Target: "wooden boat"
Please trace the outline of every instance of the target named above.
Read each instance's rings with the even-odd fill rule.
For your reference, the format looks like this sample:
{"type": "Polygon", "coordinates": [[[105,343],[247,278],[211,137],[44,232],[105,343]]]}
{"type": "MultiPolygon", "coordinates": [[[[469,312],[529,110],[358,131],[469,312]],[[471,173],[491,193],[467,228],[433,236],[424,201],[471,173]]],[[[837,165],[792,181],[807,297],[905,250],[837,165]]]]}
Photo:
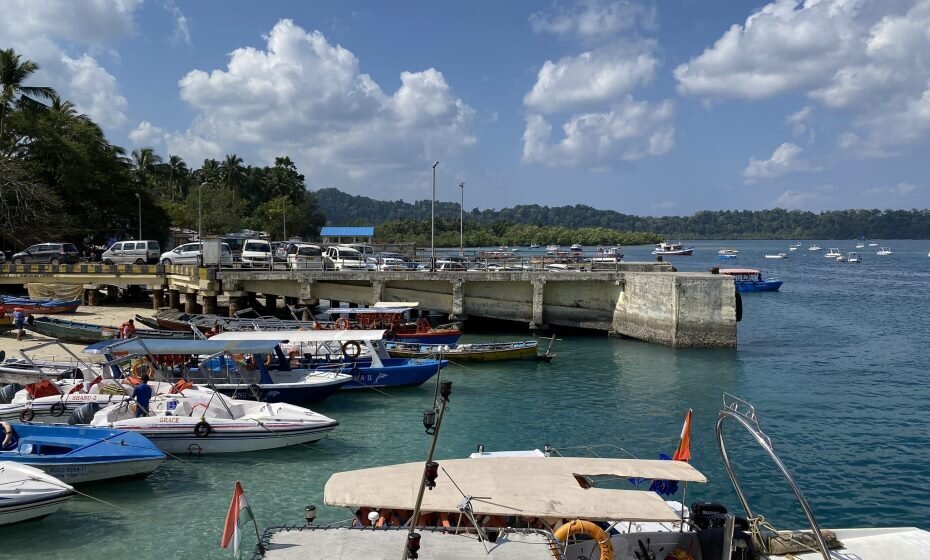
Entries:
{"type": "MultiPolygon", "coordinates": [[[[119,334],[119,328],[111,326],[104,326],[46,317],[36,317],[31,323],[27,323],[26,328],[42,335],[68,342],[91,344],[105,340],[117,338],[119,334]]],[[[136,331],[136,336],[145,339],[159,338],[184,339],[195,338],[189,327],[186,332],[171,330],[154,330],[140,329],[136,331]]]]}
{"type": "Polygon", "coordinates": [[[740,292],[778,291],[784,281],[777,279],[763,279],[761,272],[755,269],[719,269],[720,274],[734,277],[736,290],[740,292]]]}
{"type": "Polygon", "coordinates": [[[0,299],[0,308],[6,313],[11,313],[18,309],[28,313],[50,314],[69,313],[75,312],[82,302],[79,300],[38,300],[26,297],[18,297],[2,296],[0,299]]]}
{"type": "Polygon", "coordinates": [[[537,354],[538,342],[533,340],[510,342],[474,343],[445,345],[437,344],[425,344],[394,342],[385,343],[390,356],[414,358],[420,357],[441,356],[452,361],[462,361],[485,362],[513,360],[538,359],[547,360],[551,358],[550,354],[541,355],[537,354]]]}

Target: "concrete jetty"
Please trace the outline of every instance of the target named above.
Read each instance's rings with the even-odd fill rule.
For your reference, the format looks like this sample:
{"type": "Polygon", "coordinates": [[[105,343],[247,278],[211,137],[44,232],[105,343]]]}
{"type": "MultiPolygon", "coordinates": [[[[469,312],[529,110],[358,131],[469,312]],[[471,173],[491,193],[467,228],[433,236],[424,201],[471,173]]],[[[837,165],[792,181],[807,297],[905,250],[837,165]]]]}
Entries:
{"type": "Polygon", "coordinates": [[[166,305],[190,312],[216,313],[218,297],[228,298],[230,314],[246,307],[261,294],[267,307],[275,307],[279,297],[289,304],[314,305],[323,300],[370,306],[379,301],[417,301],[422,309],[448,314],[451,320],[466,321],[470,316],[523,322],[536,331],[554,326],[585,328],[678,347],[736,347],[737,335],[737,298],[732,277],[712,274],[676,272],[668,263],[622,263],[610,271],[569,272],[565,271],[434,272],[408,271],[295,271],[150,265],[0,265],[0,284],[50,283],[83,285],[88,291],[87,304],[97,305],[95,295],[101,286],[142,286],[152,291],[154,308],[166,305]]]}

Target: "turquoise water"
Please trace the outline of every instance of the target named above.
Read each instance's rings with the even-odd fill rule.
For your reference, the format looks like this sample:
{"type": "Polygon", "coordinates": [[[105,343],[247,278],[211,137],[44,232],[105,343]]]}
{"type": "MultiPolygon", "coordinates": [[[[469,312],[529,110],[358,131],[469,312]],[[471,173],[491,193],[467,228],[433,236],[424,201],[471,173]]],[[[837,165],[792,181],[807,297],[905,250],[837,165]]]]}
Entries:
{"type": "MultiPolygon", "coordinates": [[[[788,241],[704,242],[697,243],[697,256],[668,259],[681,270],[705,270],[710,267],[755,267],[786,280],[780,293],[746,294],[737,350],[681,350],[601,336],[563,335],[556,345],[557,359],[549,364],[526,363],[450,366],[442,376],[453,381],[453,394],[437,452],[439,458],[463,457],[481,443],[489,450],[540,448],[547,442],[559,447],[588,445],[616,456],[615,446],[644,459],[675,451],[684,411],[694,408],[693,464],[710,478],[709,485],[690,485],[687,499],[716,499],[735,507],[735,499],[717,453],[713,430],[723,391],[752,401],[777,450],[795,474],[823,526],[912,525],[930,528],[924,513],[930,510],[930,435],[925,418],[930,392],[925,376],[930,241],[884,241],[896,254],[878,258],[873,247],[859,250],[866,261],[860,265],[837,263],[822,257],[830,246],[855,251],[853,241],[822,241],[823,252],[808,252],[808,241],[785,261],[764,260],[764,252],[787,251],[788,241]],[[718,261],[716,251],[725,246],[742,251],[735,261],[718,261]]],[[[345,512],[322,507],[322,488],[331,472],[423,459],[430,443],[421,426],[422,411],[431,404],[434,386],[381,393],[356,391],[336,396],[315,409],[342,422],[330,438],[312,446],[233,456],[212,456],[169,461],[145,481],[93,486],[83,490],[124,510],[79,496],[46,520],[0,529],[0,558],[88,558],[98,556],[148,558],[227,558],[229,553],[218,548],[222,524],[235,481],[240,479],[260,526],[302,522],[304,505],[316,504],[327,521],[347,518],[345,512]]],[[[801,513],[762,455],[731,423],[729,445],[755,509],[782,526],[801,524],[801,513]]],[[[515,339],[526,335],[517,326],[512,334],[468,335],[468,340],[515,339]]],[[[648,247],[625,248],[626,260],[652,260],[648,247]]]]}

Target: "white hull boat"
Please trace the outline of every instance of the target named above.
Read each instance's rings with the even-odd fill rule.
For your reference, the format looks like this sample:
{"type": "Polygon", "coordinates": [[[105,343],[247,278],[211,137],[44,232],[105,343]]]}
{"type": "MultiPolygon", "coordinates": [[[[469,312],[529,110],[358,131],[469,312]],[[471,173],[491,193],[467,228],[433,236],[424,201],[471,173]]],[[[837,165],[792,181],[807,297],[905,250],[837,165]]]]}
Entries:
{"type": "Polygon", "coordinates": [[[769,259],[785,259],[787,258],[787,254],[783,253],[779,253],[775,254],[765,254],[764,258],[769,259]]]}
{"type": "Polygon", "coordinates": [[[886,247],[882,247],[876,254],[880,256],[886,256],[891,255],[894,253],[893,252],[890,248],[886,247]]]}
{"type": "Polygon", "coordinates": [[[809,246],[808,250],[811,251],[817,251],[821,250],[821,247],[820,246],[816,244],[813,244],[809,246]]]}
{"type": "Polygon", "coordinates": [[[10,462],[0,462],[0,525],[7,525],[45,517],[58,511],[64,503],[70,500],[74,492],[72,487],[49,475],[35,468],[10,462]]]}
{"type": "Polygon", "coordinates": [[[830,248],[828,252],[823,256],[826,258],[833,258],[835,259],[844,255],[840,252],[838,248],[830,248]]]}
{"type": "Polygon", "coordinates": [[[137,432],[149,438],[154,444],[167,453],[190,453],[194,454],[248,452],[315,442],[323,438],[339,424],[335,420],[298,406],[281,403],[266,403],[232,399],[219,393],[215,393],[208,398],[198,397],[176,398],[172,396],[157,396],[151,401],[151,415],[136,418],[128,406],[114,405],[102,410],[95,415],[92,425],[137,432]]]}

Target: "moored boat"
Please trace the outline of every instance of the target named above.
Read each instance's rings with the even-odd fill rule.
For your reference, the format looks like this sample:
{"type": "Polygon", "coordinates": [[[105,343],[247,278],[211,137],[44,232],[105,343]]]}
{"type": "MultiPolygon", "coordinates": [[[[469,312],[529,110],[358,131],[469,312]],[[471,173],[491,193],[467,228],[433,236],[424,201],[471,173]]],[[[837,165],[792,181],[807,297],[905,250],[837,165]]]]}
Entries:
{"type": "Polygon", "coordinates": [[[111,480],[144,478],[156,469],[167,457],[148,440],[139,434],[117,430],[60,425],[50,426],[26,424],[11,425],[14,436],[7,448],[0,451],[0,461],[9,461],[34,467],[69,484],[77,484],[111,480]]]}
{"type": "Polygon", "coordinates": [[[694,249],[694,247],[685,248],[682,243],[672,243],[667,241],[657,244],[652,253],[653,255],[662,256],[692,256],[694,249]]]}
{"type": "Polygon", "coordinates": [[[788,254],[781,252],[779,253],[773,253],[775,254],[768,253],[764,255],[764,258],[769,259],[786,259],[788,254]]]}
{"type": "Polygon", "coordinates": [[[817,244],[811,244],[808,249],[810,251],[817,251],[821,250],[821,247],[817,244]]]}
{"type": "Polygon", "coordinates": [[[834,259],[839,257],[843,255],[842,254],[839,250],[838,248],[830,248],[828,252],[824,254],[825,259],[826,258],[834,258],[834,259]]]}
{"type": "MultiPolygon", "coordinates": [[[[113,339],[119,337],[119,327],[105,326],[47,317],[36,317],[32,322],[27,324],[26,328],[39,334],[67,342],[87,344],[113,339]]],[[[189,327],[188,331],[141,329],[136,330],[135,336],[142,338],[171,338],[175,339],[194,338],[193,331],[189,327]]]]}
{"type": "Polygon", "coordinates": [[[42,300],[25,297],[0,296],[0,308],[6,313],[11,313],[18,309],[31,314],[50,314],[71,313],[75,312],[82,302],[79,300],[42,300]]]}
{"type": "Polygon", "coordinates": [[[763,279],[761,271],[753,269],[720,269],[718,273],[734,277],[735,281],[735,285],[738,292],[777,291],[784,282],[778,279],[763,279]]]}
{"type": "Polygon", "coordinates": [[[846,257],[846,262],[851,263],[862,263],[862,257],[856,252],[849,252],[846,257]]]}
{"type": "Polygon", "coordinates": [[[0,525],[8,525],[43,518],[56,512],[74,495],[74,488],[36,468],[11,462],[0,462],[0,525]]]}
{"type": "Polygon", "coordinates": [[[888,247],[881,247],[879,251],[875,253],[880,256],[885,256],[892,255],[893,251],[888,247]]]}
{"type": "Polygon", "coordinates": [[[439,357],[454,361],[490,362],[494,361],[547,359],[547,355],[538,355],[538,342],[534,340],[525,340],[513,342],[473,343],[446,345],[420,344],[389,342],[385,345],[390,356],[412,358],[439,357]]]}

